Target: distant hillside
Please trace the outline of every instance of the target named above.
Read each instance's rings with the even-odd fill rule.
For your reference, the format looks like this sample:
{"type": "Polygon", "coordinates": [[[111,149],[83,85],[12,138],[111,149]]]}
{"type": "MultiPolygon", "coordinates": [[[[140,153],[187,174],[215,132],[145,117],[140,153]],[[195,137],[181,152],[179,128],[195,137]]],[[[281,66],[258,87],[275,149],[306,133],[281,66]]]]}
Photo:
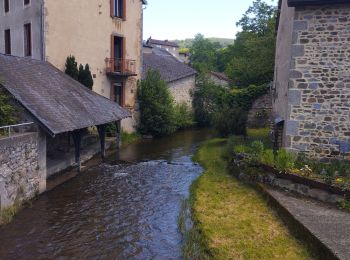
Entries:
{"type": "MultiPolygon", "coordinates": [[[[223,47],[227,47],[229,45],[234,43],[234,39],[220,38],[207,38],[212,42],[219,42],[223,47]]],[[[194,39],[192,37],[191,39],[179,40],[172,40],[175,42],[179,44],[181,48],[182,47],[187,48],[191,47],[192,43],[194,39]]]]}

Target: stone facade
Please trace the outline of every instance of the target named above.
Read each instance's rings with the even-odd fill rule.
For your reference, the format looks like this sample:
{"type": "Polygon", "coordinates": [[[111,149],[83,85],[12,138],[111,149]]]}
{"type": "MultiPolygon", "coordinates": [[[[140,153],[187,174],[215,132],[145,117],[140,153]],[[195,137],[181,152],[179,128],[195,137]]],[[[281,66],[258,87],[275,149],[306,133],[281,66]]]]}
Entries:
{"type": "MultiPolygon", "coordinates": [[[[277,102],[288,104],[286,111],[285,124],[285,146],[293,150],[305,152],[312,157],[326,159],[342,154],[350,158],[350,64],[349,54],[350,34],[350,5],[323,5],[319,6],[294,7],[294,19],[288,21],[293,24],[290,58],[289,82],[284,82],[288,87],[287,95],[277,95],[277,102]]],[[[287,14],[282,12],[281,19],[288,19],[287,14]]]]}
{"type": "Polygon", "coordinates": [[[125,17],[117,17],[111,14],[112,6],[115,1],[107,0],[96,1],[92,0],[32,0],[28,6],[23,6],[23,0],[10,0],[10,12],[5,14],[3,10],[4,0],[0,0],[0,52],[4,53],[5,49],[3,40],[4,30],[11,29],[11,37],[12,55],[24,56],[23,35],[23,27],[25,23],[31,23],[32,58],[47,61],[64,72],[66,58],[70,55],[74,55],[78,63],[89,64],[93,77],[94,83],[93,90],[99,94],[114,100],[113,84],[122,84],[122,105],[132,113],[133,117],[122,121],[122,126],[125,131],[131,132],[135,131],[138,115],[136,100],[137,81],[141,78],[142,68],[142,60],[143,0],[127,0],[123,1],[125,17]],[[123,64],[131,62],[135,72],[127,75],[107,75],[107,70],[114,66],[106,62],[106,59],[114,59],[114,47],[112,42],[115,36],[123,40],[122,53],[123,64]]]}
{"type": "Polygon", "coordinates": [[[0,139],[0,207],[1,209],[12,205],[16,200],[27,200],[46,190],[46,150],[45,137],[40,133],[27,133],[25,134],[19,134],[12,137],[0,139]]]}
{"type": "Polygon", "coordinates": [[[174,99],[177,104],[181,104],[184,103],[191,107],[192,107],[192,94],[195,88],[195,75],[188,77],[175,81],[168,83],[169,88],[172,95],[174,99]]]}
{"type": "Polygon", "coordinates": [[[271,94],[269,93],[262,96],[256,100],[253,104],[251,109],[248,114],[248,118],[247,125],[249,127],[255,128],[266,127],[270,126],[270,122],[272,110],[272,105],[271,94]]]}

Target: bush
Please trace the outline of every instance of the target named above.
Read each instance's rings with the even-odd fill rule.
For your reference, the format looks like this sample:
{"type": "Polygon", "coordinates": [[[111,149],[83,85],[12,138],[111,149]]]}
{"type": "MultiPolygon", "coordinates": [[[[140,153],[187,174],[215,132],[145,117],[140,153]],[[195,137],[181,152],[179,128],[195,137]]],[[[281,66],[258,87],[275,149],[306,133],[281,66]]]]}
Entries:
{"type": "Polygon", "coordinates": [[[261,161],[262,163],[271,167],[274,167],[275,161],[273,150],[269,149],[267,150],[265,150],[262,154],[261,161]]]}
{"type": "Polygon", "coordinates": [[[236,154],[243,154],[250,153],[251,151],[251,150],[248,146],[242,145],[237,145],[239,146],[235,146],[234,149],[233,149],[236,154]]]}
{"type": "Polygon", "coordinates": [[[0,83],[0,126],[15,124],[16,120],[15,114],[15,110],[11,103],[11,97],[9,93],[4,89],[1,86],[1,81],[0,83]]]}
{"type": "Polygon", "coordinates": [[[162,80],[159,71],[148,71],[145,79],[139,84],[137,94],[138,92],[138,98],[140,110],[140,119],[139,132],[144,135],[151,135],[157,137],[171,134],[175,132],[177,128],[175,120],[174,102],[169,90],[166,82],[162,80]]]}
{"type": "Polygon", "coordinates": [[[226,137],[232,135],[241,135],[246,136],[246,132],[247,112],[238,107],[230,107],[226,106],[222,109],[217,111],[214,115],[212,121],[213,121],[213,125],[218,132],[219,136],[226,137]]]}
{"type": "Polygon", "coordinates": [[[78,80],[79,73],[77,63],[75,57],[71,55],[67,57],[65,65],[65,73],[71,77],[72,78],[76,80],[78,80]]]}
{"type": "Polygon", "coordinates": [[[260,141],[254,141],[251,145],[251,152],[253,160],[253,161],[258,162],[260,162],[264,151],[264,144],[260,141]]]}
{"type": "Polygon", "coordinates": [[[79,69],[78,81],[85,86],[91,90],[92,90],[93,84],[93,80],[90,69],[88,64],[85,65],[85,69],[82,64],[80,64],[79,69]]]}
{"type": "Polygon", "coordinates": [[[181,103],[183,104],[176,104],[175,107],[175,118],[176,128],[182,130],[191,127],[195,124],[194,119],[194,117],[192,109],[185,103],[181,103]]]}
{"type": "Polygon", "coordinates": [[[275,168],[280,171],[286,171],[290,169],[294,168],[295,163],[297,158],[297,155],[284,149],[280,149],[279,151],[278,149],[275,159],[275,168]]]}

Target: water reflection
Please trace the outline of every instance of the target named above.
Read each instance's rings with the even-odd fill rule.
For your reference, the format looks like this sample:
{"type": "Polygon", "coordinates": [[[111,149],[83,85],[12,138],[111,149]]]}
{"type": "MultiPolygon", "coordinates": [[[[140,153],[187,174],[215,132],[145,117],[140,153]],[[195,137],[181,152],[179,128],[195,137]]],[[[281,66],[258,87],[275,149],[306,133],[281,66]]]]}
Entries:
{"type": "Polygon", "coordinates": [[[177,219],[181,200],[188,195],[189,186],[201,172],[201,168],[197,165],[193,164],[190,157],[199,143],[212,135],[210,131],[193,130],[180,133],[170,138],[154,140],[147,140],[123,149],[119,154],[113,153],[106,162],[93,166],[84,173],[40,197],[32,206],[21,211],[10,225],[0,228],[0,259],[27,258],[33,259],[46,258],[109,258],[122,259],[126,258],[147,259],[181,259],[181,237],[177,228],[177,219]],[[129,163],[120,164],[116,158],[129,163]]]}

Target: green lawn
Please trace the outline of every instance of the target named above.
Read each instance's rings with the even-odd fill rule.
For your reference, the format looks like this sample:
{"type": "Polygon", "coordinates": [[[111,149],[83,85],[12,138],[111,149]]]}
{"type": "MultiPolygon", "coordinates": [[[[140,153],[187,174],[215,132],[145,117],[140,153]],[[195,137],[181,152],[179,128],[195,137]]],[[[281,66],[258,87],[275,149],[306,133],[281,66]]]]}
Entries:
{"type": "MultiPolygon", "coordinates": [[[[311,257],[307,249],[291,235],[280,219],[263,198],[256,190],[249,186],[242,184],[229,174],[226,168],[226,163],[223,157],[225,151],[226,139],[216,139],[206,142],[199,150],[194,159],[198,161],[205,169],[205,173],[194,183],[191,190],[192,194],[191,203],[193,211],[193,218],[196,224],[194,228],[200,236],[201,244],[207,248],[213,258],[218,259],[310,259],[311,257]]],[[[185,259],[203,258],[199,256],[192,257],[190,252],[185,252],[185,259]]]]}

